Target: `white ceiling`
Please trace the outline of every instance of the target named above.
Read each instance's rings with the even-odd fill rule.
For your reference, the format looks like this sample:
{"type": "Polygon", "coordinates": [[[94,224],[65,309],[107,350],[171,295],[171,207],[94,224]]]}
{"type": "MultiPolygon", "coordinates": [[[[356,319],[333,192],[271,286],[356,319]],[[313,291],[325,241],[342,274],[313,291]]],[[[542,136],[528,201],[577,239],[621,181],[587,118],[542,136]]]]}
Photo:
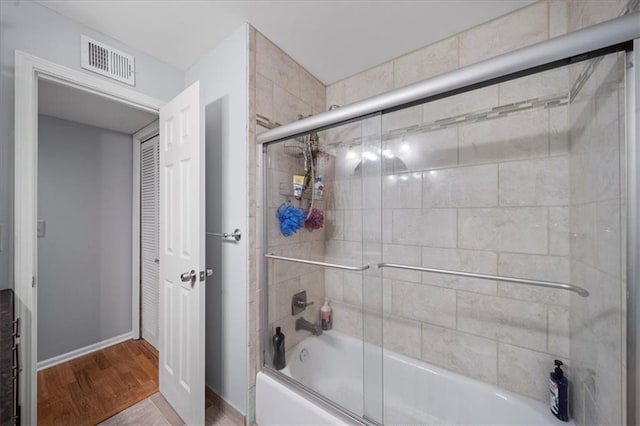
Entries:
{"type": "Polygon", "coordinates": [[[326,84],[333,82],[487,21],[534,2],[535,0],[321,0],[292,1],[280,0],[213,1],[208,0],[130,0],[126,1],[104,0],[39,0],[42,4],[89,27],[101,32],[184,70],[190,67],[204,53],[217,45],[244,21],[250,23],[326,84]]]}
{"type": "Polygon", "coordinates": [[[157,115],[143,111],[113,100],[68,86],[52,82],[48,80],[39,80],[38,89],[38,113],[88,125],[129,134],[133,134],[152,122],[158,119],[157,115]]]}

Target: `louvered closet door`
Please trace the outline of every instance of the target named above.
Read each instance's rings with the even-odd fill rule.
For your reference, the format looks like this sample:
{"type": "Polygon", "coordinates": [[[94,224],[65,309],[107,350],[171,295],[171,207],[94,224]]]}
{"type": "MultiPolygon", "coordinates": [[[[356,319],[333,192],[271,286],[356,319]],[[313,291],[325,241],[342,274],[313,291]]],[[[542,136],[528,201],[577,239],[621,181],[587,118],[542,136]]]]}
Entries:
{"type": "Polygon", "coordinates": [[[141,336],[157,349],[158,345],[158,319],[159,297],[159,157],[159,137],[157,136],[142,144],[141,167],[141,269],[141,336]]]}

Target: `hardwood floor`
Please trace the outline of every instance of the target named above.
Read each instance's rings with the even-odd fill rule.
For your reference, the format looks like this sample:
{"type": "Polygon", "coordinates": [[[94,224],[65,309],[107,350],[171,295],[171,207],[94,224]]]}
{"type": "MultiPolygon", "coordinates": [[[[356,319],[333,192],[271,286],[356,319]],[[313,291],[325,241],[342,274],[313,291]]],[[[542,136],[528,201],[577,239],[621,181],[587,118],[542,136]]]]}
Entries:
{"type": "Polygon", "coordinates": [[[158,392],[158,352],[143,339],[127,341],[38,372],[38,425],[95,425],[158,392]]]}

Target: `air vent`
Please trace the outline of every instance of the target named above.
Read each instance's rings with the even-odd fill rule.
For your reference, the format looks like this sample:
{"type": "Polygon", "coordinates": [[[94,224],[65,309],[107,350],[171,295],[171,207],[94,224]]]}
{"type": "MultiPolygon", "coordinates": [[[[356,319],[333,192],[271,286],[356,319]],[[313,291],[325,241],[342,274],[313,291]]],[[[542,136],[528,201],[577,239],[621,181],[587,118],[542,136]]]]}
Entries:
{"type": "Polygon", "coordinates": [[[81,64],[82,68],[86,69],[130,85],[135,85],[135,68],[134,57],[83,35],[81,37],[81,64]]]}

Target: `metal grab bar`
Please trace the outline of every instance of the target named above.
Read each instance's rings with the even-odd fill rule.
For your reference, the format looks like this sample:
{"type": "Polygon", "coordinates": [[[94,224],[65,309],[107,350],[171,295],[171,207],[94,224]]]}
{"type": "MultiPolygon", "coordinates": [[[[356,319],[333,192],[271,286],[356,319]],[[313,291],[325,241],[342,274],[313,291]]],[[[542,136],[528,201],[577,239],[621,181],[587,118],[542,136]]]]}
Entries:
{"type": "Polygon", "coordinates": [[[589,297],[589,292],[583,288],[566,283],[555,282],[539,280],[501,276],[485,274],[466,272],[432,268],[389,263],[379,263],[377,268],[392,268],[416,271],[458,276],[513,283],[571,291],[576,293],[583,297],[589,297]]]}
{"type": "Polygon", "coordinates": [[[232,239],[236,241],[236,242],[240,241],[241,237],[241,230],[236,228],[232,233],[220,233],[206,232],[206,235],[209,235],[221,237],[224,239],[232,239]]]}
{"type": "Polygon", "coordinates": [[[279,256],[272,254],[265,254],[266,258],[304,264],[319,266],[337,269],[352,271],[363,271],[369,269],[370,265],[366,264],[361,266],[350,266],[328,263],[301,259],[279,256]]]}

